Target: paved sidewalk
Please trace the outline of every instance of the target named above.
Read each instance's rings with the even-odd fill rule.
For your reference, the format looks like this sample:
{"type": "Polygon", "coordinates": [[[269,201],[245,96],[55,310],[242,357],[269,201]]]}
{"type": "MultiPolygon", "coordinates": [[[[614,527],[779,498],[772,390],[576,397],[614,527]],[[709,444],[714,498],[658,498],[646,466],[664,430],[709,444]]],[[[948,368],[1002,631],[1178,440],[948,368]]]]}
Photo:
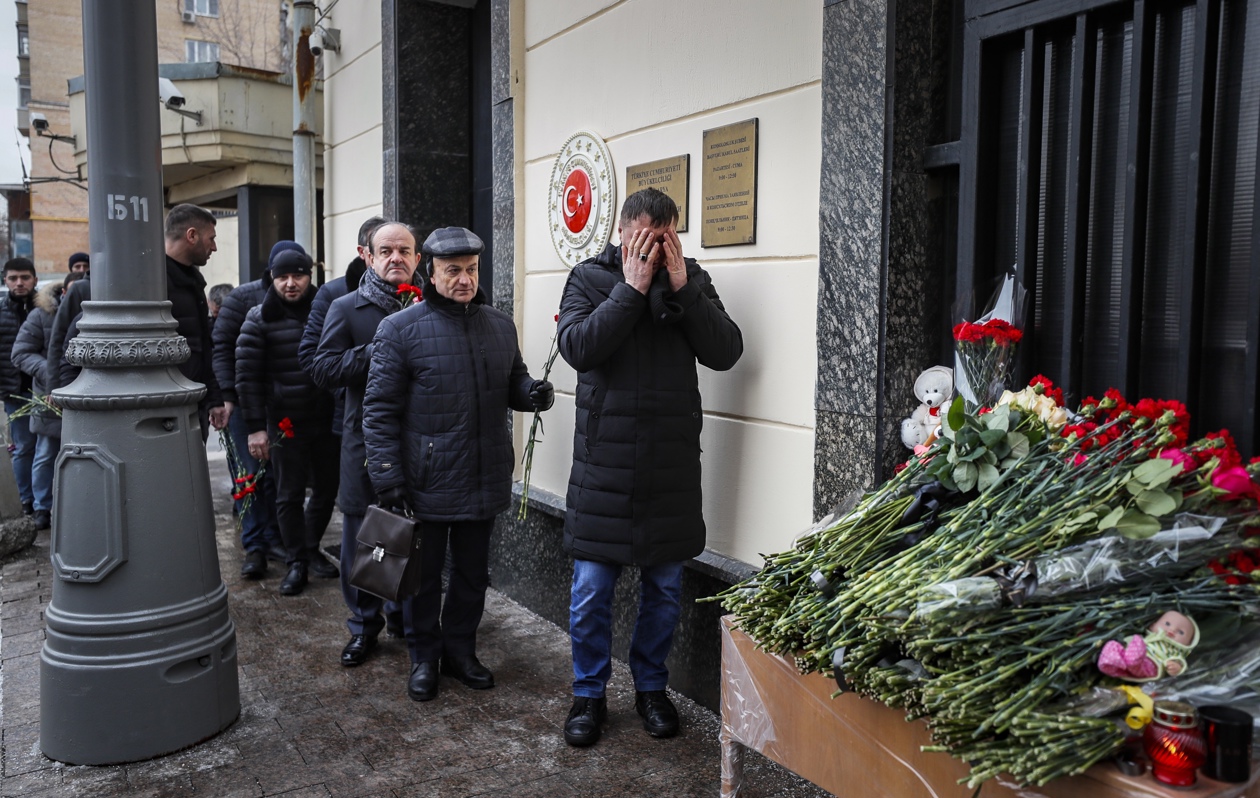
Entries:
{"type": "MultiPolygon", "coordinates": [[[[336,580],[314,580],[300,597],[282,597],[277,592],[282,568],[273,563],[267,578],[256,583],[239,578],[241,557],[226,499],[227,472],[221,456],[211,455],[220,558],[237,632],[242,708],[239,720],[224,733],[192,749],[139,764],[108,767],[67,767],[44,758],[39,750],[39,652],[43,637],[43,609],[51,595],[47,532],[0,568],[0,721],[2,728],[2,796],[333,796],[417,798],[471,796],[586,798],[601,796],[664,798],[719,795],[718,719],[707,710],[675,695],[684,723],[679,737],[655,741],[640,728],[627,667],[617,662],[609,695],[610,724],[604,738],[591,749],[572,749],[563,742],[560,729],[569,705],[569,654],[567,633],[492,591],[479,635],[480,658],[496,673],[496,689],[475,692],[443,677],[439,699],[422,704],[410,701],[404,691],[410,663],[402,640],[384,640],[368,663],[352,670],[339,666],[338,655],[347,637],[344,610],[336,580]]],[[[828,794],[750,752],[746,766],[746,798],[821,798],[828,794]]],[[[324,539],[337,540],[336,527],[324,539]]]]}

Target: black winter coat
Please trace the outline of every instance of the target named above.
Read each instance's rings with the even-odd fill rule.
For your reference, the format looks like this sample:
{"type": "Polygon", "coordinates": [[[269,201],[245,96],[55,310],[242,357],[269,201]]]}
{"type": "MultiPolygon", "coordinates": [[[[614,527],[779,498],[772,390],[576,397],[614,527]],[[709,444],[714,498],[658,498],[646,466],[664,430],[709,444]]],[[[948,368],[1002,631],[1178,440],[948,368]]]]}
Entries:
{"type": "Polygon", "coordinates": [[[377,494],[400,485],[407,488],[411,511],[423,521],[447,522],[488,519],[507,509],[511,501],[511,477],[515,460],[506,411],[533,411],[528,395],[533,382],[519,352],[515,325],[509,316],[487,305],[482,291],[466,306],[439,295],[431,282],[423,287],[425,300],[385,319],[376,332],[363,410],[363,427],[371,482],[377,494]]]}
{"type": "MultiPolygon", "coordinates": [[[[327,313],[333,301],[356,290],[367,267],[362,258],[356,257],[348,266],[345,276],[329,281],[320,287],[313,301],[299,348],[298,357],[303,370],[310,372],[323,330],[327,313]]],[[[335,404],[334,408],[333,427],[334,434],[341,436],[345,405],[344,389],[337,389],[334,393],[335,404]]]]}
{"type": "Polygon", "coordinates": [[[696,362],[714,370],[730,370],[742,355],[742,334],[726,313],[708,275],[694,260],[687,259],[688,284],[676,293],[665,293],[663,307],[672,320],[658,322],[649,310],[649,299],[624,282],[619,248],[610,244],[598,257],[579,264],[570,274],[562,295],[558,326],[559,352],[578,373],[573,462],[566,502],[565,547],[575,558],[622,564],[647,565],[684,561],[702,553],[706,541],[702,511],[700,448],[702,417],[696,362]]]}
{"type": "Polygon", "coordinates": [[[13,395],[23,394],[31,388],[32,382],[30,377],[19,369],[11,359],[12,348],[20,330],[34,306],[34,294],[19,299],[11,295],[6,295],[0,299],[0,396],[6,399],[13,395]]]}
{"type": "Polygon", "coordinates": [[[273,288],[269,289],[261,304],[249,310],[237,341],[235,357],[236,387],[241,411],[249,433],[266,430],[269,417],[274,422],[288,416],[298,426],[318,425],[326,430],[331,421],[332,396],[318,387],[298,363],[298,347],[316,290],[312,285],[297,302],[286,302],[273,288]]]}
{"type": "Polygon", "coordinates": [[[362,405],[376,329],[388,313],[355,291],[337,299],[330,305],[319,344],[308,371],[315,383],[326,390],[345,389],[345,410],[342,429],[341,465],[338,504],[344,514],[363,515],[375,498],[364,464],[366,460],[362,424],[362,405]]]}
{"type": "MultiPolygon", "coordinates": [[[[61,286],[56,282],[42,287],[35,298],[35,306],[20,329],[12,348],[12,359],[14,364],[31,378],[33,394],[45,397],[49,392],[47,384],[47,357],[51,331],[60,299],[61,286]]],[[[30,430],[40,436],[59,438],[61,434],[61,417],[51,411],[45,411],[30,415],[30,430]]]]}
{"type": "Polygon", "coordinates": [[[177,323],[176,332],[187,339],[191,352],[190,358],[179,366],[181,373],[189,379],[204,384],[207,391],[199,406],[203,421],[209,408],[222,405],[224,401],[212,365],[212,349],[208,304],[205,293],[205,280],[198,268],[186,266],[167,256],[166,263],[168,298],[172,304],[171,313],[177,323]]]}
{"type": "Polygon", "coordinates": [[[66,290],[58,307],[50,333],[45,380],[49,391],[70,384],[64,380],[62,365],[66,342],[72,337],[68,332],[72,322],[81,314],[83,302],[91,300],[90,276],[75,281],[66,290]]]}
{"type": "Polygon", "coordinates": [[[241,285],[231,291],[224,299],[213,328],[213,370],[225,401],[239,403],[235,362],[237,341],[247,313],[262,302],[271,285],[271,281],[259,279],[241,285]]]}

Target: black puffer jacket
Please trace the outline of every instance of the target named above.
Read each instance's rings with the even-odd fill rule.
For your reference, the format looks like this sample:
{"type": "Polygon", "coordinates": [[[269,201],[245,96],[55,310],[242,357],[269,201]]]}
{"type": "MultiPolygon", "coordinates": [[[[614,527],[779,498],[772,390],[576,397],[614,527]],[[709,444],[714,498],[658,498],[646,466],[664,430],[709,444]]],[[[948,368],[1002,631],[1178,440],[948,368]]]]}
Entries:
{"type": "Polygon", "coordinates": [[[34,306],[34,294],[19,298],[7,293],[0,301],[0,396],[6,399],[12,395],[24,393],[31,388],[32,382],[30,376],[21,371],[11,358],[11,352],[19,331],[34,306]]]}
{"type": "Polygon", "coordinates": [[[317,385],[327,390],[345,389],[345,409],[343,422],[338,505],[344,514],[362,516],[375,497],[364,464],[366,460],[362,424],[362,405],[373,348],[372,342],[379,324],[387,315],[385,310],[372,303],[357,290],[333,301],[329,308],[321,338],[308,372],[317,385]]]}
{"type": "Polygon", "coordinates": [[[177,323],[176,332],[187,339],[191,352],[190,358],[179,366],[181,373],[191,380],[205,384],[207,391],[199,406],[203,421],[209,408],[221,406],[224,402],[212,365],[212,347],[208,304],[205,293],[205,280],[198,268],[182,265],[167,255],[166,264],[168,298],[172,304],[171,313],[177,323]]]}
{"type": "Polygon", "coordinates": [[[271,287],[261,304],[249,310],[237,341],[235,357],[236,386],[241,412],[250,432],[266,430],[268,417],[276,421],[288,416],[296,425],[318,424],[326,429],[331,420],[332,396],[318,387],[298,363],[298,347],[316,290],[312,285],[297,302],[287,302],[271,287]]]}
{"type": "Polygon", "coordinates": [[[558,328],[560,354],[578,373],[573,462],[567,496],[565,545],[575,558],[623,564],[648,565],[688,560],[704,551],[706,529],[702,515],[700,448],[702,413],[696,363],[718,371],[732,368],[742,354],[742,334],[725,311],[707,273],[688,258],[688,283],[682,290],[659,297],[667,320],[649,312],[649,299],[625,283],[618,246],[609,245],[600,255],[573,268],[563,291],[558,328]]]}
{"type": "MultiPolygon", "coordinates": [[[[35,306],[20,329],[12,348],[12,361],[19,369],[31,377],[33,394],[45,397],[49,392],[47,384],[47,357],[52,328],[61,295],[61,284],[54,282],[41,288],[35,298],[35,306]]],[[[61,417],[52,412],[46,411],[30,415],[30,430],[38,435],[59,438],[61,434],[61,417]]]]}
{"type": "Polygon", "coordinates": [[[515,325],[507,315],[487,305],[482,291],[466,306],[439,295],[431,282],[423,287],[425,300],[385,319],[377,330],[364,403],[363,424],[371,480],[376,493],[405,484],[413,513],[422,520],[448,522],[491,518],[509,507],[511,499],[511,475],[515,461],[508,423],[507,410],[532,411],[528,395],[533,382],[519,352],[515,325]]]}
{"type": "Polygon", "coordinates": [[[258,279],[241,285],[234,289],[225,297],[213,327],[213,371],[221,389],[224,401],[238,403],[236,368],[235,363],[237,340],[248,312],[262,302],[271,284],[269,280],[258,279]]]}

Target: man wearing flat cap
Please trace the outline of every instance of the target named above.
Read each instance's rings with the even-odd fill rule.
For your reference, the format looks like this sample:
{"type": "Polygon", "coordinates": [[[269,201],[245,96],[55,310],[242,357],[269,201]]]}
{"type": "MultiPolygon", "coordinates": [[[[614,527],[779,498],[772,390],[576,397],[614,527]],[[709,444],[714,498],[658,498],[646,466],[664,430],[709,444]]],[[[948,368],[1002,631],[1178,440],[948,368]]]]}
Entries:
{"type": "Polygon", "coordinates": [[[507,409],[525,412],[550,409],[555,395],[550,382],[532,379],[518,349],[516,327],[509,316],[491,307],[478,285],[482,241],[467,228],[449,227],[434,231],[421,246],[427,274],[422,301],[382,321],[375,335],[364,403],[363,422],[369,473],[380,506],[409,509],[421,524],[421,590],[404,608],[412,666],[407,690],[413,700],[426,701],[437,697],[439,671],[477,690],[494,687],[493,675],[476,656],[476,631],[482,615],[488,582],[489,542],[495,516],[509,507],[515,457],[507,421],[507,409]],[[441,575],[448,547],[453,565],[443,603],[441,575]]]}
{"type": "MultiPolygon", "coordinates": [[[[288,570],[278,589],[282,595],[301,594],[311,573],[324,578],[336,578],[340,572],[318,552],[318,544],[332,516],[338,479],[339,443],[332,432],[333,396],[319,388],[299,364],[298,349],[316,290],[312,283],[312,259],[300,248],[282,250],[270,262],[270,284],[261,303],[248,310],[236,341],[235,358],[236,393],[250,456],[260,461],[269,461],[275,476],[275,513],[287,558],[288,570]],[[311,498],[306,502],[307,484],[312,486],[311,498]]],[[[263,553],[255,550],[248,555],[262,562],[263,553]]]]}

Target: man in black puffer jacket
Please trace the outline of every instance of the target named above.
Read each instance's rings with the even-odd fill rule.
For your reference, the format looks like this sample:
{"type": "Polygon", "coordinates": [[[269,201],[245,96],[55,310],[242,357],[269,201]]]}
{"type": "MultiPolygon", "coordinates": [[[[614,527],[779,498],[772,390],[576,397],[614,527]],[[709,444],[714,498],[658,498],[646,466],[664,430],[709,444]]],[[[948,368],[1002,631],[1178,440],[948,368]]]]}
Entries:
{"type": "MultiPolygon", "coordinates": [[[[271,267],[275,258],[283,251],[304,251],[300,245],[290,240],[281,240],[274,244],[269,254],[268,265],[259,279],[241,285],[231,291],[223,301],[212,329],[214,348],[213,362],[215,374],[223,391],[226,407],[229,413],[228,430],[238,461],[237,467],[249,474],[258,474],[260,464],[248,451],[247,439],[250,432],[237,408],[236,346],[247,313],[262,302],[271,285],[271,267]]],[[[240,521],[240,536],[242,548],[246,554],[241,571],[242,576],[252,579],[262,578],[267,572],[267,556],[258,557],[255,553],[263,552],[273,557],[283,549],[276,513],[276,490],[274,477],[265,470],[257,481],[254,499],[242,513],[242,502],[236,502],[236,512],[240,521]]]]}
{"type": "Polygon", "coordinates": [[[365,466],[366,457],[362,425],[362,404],[377,327],[384,318],[404,308],[396,288],[411,281],[417,265],[415,234],[404,224],[390,221],[372,232],[369,243],[368,266],[356,291],[331,302],[321,337],[308,371],[317,384],[328,390],[345,389],[345,407],[342,431],[338,504],[343,514],[341,549],[341,585],[344,599],[351,616],[346,623],[352,636],[341,653],[342,666],[353,667],[362,664],[375,646],[380,631],[385,624],[383,600],[352,586],[348,581],[358,531],[368,506],[374,497],[365,466]]]}
{"type": "Polygon", "coordinates": [[[515,463],[507,410],[528,411],[549,409],[555,396],[550,383],[531,378],[519,352],[515,325],[509,316],[489,306],[477,283],[482,241],[468,229],[449,227],[433,231],[421,248],[429,266],[423,301],[385,319],[376,332],[363,409],[363,423],[369,474],[381,507],[408,507],[422,524],[420,593],[403,607],[411,622],[407,641],[413,664],[407,691],[414,700],[425,701],[438,695],[438,669],[475,689],[493,687],[493,675],[476,657],[475,642],[489,581],[488,552],[494,517],[511,505],[511,475],[515,463]],[[444,603],[440,581],[449,541],[452,566],[444,603]]]}
{"type": "Polygon", "coordinates": [[[31,515],[35,512],[32,468],[37,439],[31,429],[29,417],[12,418],[13,414],[31,399],[32,378],[17,367],[11,358],[12,348],[21,327],[34,307],[37,279],[35,266],[29,259],[18,257],[7,261],[3,268],[3,280],[8,292],[0,301],[0,395],[3,399],[4,409],[8,417],[9,439],[13,447],[11,458],[15,478],[24,513],[31,515]]]}
{"type": "MultiPolygon", "coordinates": [[[[298,363],[297,350],[316,290],[311,284],[312,261],[302,250],[283,250],[271,262],[272,283],[260,305],[249,310],[237,340],[235,363],[238,410],[249,433],[247,443],[251,457],[269,462],[275,473],[277,519],[288,556],[288,572],[278,590],[283,595],[299,595],[307,583],[308,571],[324,578],[335,578],[339,571],[318,553],[318,544],[331,518],[337,486],[338,444],[331,432],[332,395],[318,388],[298,363]],[[303,512],[308,480],[313,492],[303,512]]],[[[264,554],[255,550],[247,556],[261,560],[264,554]]]]}
{"type": "Polygon", "coordinates": [[[679,615],[683,564],[704,551],[706,532],[702,514],[700,444],[702,416],[696,363],[718,371],[732,368],[742,354],[742,334],[725,311],[708,275],[694,260],[684,258],[675,227],[679,213],[672,199],[656,189],[644,189],[625,199],[619,222],[620,247],[610,245],[598,256],[574,267],[563,290],[557,331],[560,355],[578,372],[573,462],[566,502],[565,546],[575,559],[570,618],[574,673],[574,701],[564,728],[565,741],[579,747],[597,742],[606,713],[605,688],[611,672],[612,600],[622,566],[638,566],[642,596],[629,656],[636,692],[636,708],[651,736],[668,738],[678,731],[678,716],[665,691],[669,677],[665,662],[679,615]]]}

